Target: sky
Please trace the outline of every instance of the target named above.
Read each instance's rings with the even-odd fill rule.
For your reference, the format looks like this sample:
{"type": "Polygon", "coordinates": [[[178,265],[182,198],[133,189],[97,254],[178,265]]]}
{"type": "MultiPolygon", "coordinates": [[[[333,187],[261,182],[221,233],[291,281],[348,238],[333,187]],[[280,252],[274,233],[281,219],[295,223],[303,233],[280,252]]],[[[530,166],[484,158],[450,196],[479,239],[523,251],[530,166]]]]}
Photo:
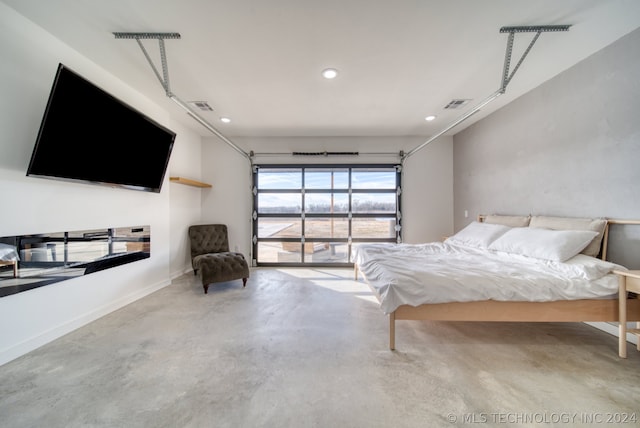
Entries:
{"type": "MultiPolygon", "coordinates": [[[[258,188],[262,190],[267,189],[300,189],[302,185],[302,169],[262,169],[258,171],[258,188]]],[[[388,168],[386,170],[372,169],[358,171],[357,169],[352,172],[352,189],[396,189],[396,171],[388,168]]],[[[294,193],[260,193],[259,198],[259,206],[264,208],[285,206],[292,207],[300,207],[302,199],[300,192],[294,193]]],[[[325,169],[317,171],[306,171],[305,178],[305,188],[331,190],[331,174],[330,170],[325,169]]],[[[373,201],[391,203],[395,202],[395,196],[388,194],[364,194],[353,194],[354,202],[373,201]]],[[[348,189],[348,171],[344,169],[334,168],[333,189],[348,189]]],[[[320,204],[330,202],[330,194],[323,195],[319,194],[312,195],[306,202],[320,204]]],[[[337,194],[334,199],[335,204],[347,204],[349,195],[344,194],[337,194]]]]}

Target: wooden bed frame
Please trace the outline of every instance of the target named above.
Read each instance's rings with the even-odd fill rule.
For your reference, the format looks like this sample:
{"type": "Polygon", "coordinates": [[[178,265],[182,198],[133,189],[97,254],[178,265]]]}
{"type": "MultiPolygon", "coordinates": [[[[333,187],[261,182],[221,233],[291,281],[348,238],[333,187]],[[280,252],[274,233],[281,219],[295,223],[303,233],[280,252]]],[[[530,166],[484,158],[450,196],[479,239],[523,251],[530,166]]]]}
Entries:
{"type": "MultiPolygon", "coordinates": [[[[418,306],[402,305],[389,315],[389,350],[395,350],[395,321],[400,320],[466,321],[507,322],[619,322],[619,299],[584,299],[577,300],[542,302],[531,302],[519,301],[513,302],[492,300],[469,302],[459,302],[432,304],[423,304],[418,306]]],[[[601,254],[601,259],[606,260],[609,229],[609,224],[632,225],[640,225],[640,220],[607,220],[604,231],[601,254]]],[[[636,298],[627,298],[627,322],[638,321],[640,329],[640,300],[636,298]]],[[[619,337],[619,355],[623,356],[622,348],[626,337],[619,337]]],[[[358,266],[354,262],[355,278],[358,281],[358,266]]],[[[380,302],[380,297],[376,290],[369,285],[380,302]]],[[[485,216],[479,216],[479,221],[483,220],[485,216]]]]}
{"type": "Polygon", "coordinates": [[[15,279],[17,276],[17,261],[0,261],[0,266],[12,265],[13,267],[13,275],[15,279]]]}

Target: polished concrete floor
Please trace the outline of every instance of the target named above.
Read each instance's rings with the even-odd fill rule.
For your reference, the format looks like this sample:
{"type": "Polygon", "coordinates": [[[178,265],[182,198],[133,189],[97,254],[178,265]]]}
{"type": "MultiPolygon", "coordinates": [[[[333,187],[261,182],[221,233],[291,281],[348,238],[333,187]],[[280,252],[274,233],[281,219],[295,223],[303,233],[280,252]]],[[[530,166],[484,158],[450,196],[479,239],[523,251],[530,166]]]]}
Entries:
{"type": "Polygon", "coordinates": [[[401,321],[397,323],[397,352],[387,350],[387,322],[365,284],[353,281],[350,269],[255,269],[245,290],[238,281],[212,286],[206,296],[194,275],[184,275],[171,285],[20,358],[0,367],[0,427],[443,427],[464,426],[640,426],[640,355],[631,347],[627,361],[617,358],[617,338],[583,324],[447,323],[401,321]]]}

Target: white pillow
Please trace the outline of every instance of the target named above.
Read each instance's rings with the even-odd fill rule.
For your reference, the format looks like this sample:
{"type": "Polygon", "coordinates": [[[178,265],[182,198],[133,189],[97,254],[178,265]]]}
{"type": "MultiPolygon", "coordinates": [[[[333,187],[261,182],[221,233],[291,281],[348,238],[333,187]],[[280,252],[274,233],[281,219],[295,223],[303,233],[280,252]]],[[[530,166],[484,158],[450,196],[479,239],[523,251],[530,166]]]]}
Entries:
{"type": "Polygon", "coordinates": [[[497,224],[488,224],[475,221],[444,241],[447,243],[468,246],[478,248],[487,249],[492,242],[511,229],[510,227],[497,224]]]}
{"type": "Polygon", "coordinates": [[[605,227],[607,223],[606,219],[575,218],[567,217],[533,216],[530,222],[530,227],[558,230],[592,230],[598,232],[598,236],[582,251],[582,253],[596,258],[600,252],[605,227]]]}
{"type": "Polygon", "coordinates": [[[598,233],[594,231],[580,230],[555,230],[527,227],[529,228],[513,228],[494,241],[489,247],[490,250],[501,251],[540,259],[558,261],[563,262],[580,253],[593,239],[598,233]]]}

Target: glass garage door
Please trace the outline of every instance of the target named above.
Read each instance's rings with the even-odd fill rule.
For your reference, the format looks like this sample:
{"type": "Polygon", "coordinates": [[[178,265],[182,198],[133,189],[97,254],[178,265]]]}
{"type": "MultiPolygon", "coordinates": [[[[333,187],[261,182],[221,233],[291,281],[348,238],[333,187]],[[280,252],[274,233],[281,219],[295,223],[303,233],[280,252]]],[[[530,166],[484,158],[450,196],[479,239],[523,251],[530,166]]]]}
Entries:
{"type": "Polygon", "coordinates": [[[253,245],[254,265],[260,266],[273,265],[285,266],[334,265],[350,266],[351,254],[354,247],[362,243],[379,242],[401,242],[400,179],[400,165],[326,165],[302,166],[264,165],[254,166],[253,177],[253,245]]]}

